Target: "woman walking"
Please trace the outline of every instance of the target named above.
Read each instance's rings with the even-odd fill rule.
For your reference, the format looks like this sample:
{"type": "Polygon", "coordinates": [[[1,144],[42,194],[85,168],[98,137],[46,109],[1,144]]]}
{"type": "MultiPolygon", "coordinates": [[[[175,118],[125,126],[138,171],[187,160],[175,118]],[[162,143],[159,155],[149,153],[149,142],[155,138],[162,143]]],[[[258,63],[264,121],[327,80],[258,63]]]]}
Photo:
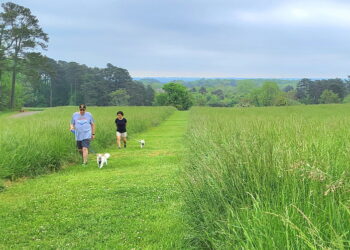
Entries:
{"type": "Polygon", "coordinates": [[[115,121],[117,128],[116,136],[117,138],[117,145],[120,150],[121,146],[121,138],[123,139],[124,147],[125,148],[126,148],[126,144],[127,140],[126,141],[127,134],[126,127],[127,121],[124,117],[124,113],[122,111],[118,111],[117,113],[117,117],[115,121]]]}

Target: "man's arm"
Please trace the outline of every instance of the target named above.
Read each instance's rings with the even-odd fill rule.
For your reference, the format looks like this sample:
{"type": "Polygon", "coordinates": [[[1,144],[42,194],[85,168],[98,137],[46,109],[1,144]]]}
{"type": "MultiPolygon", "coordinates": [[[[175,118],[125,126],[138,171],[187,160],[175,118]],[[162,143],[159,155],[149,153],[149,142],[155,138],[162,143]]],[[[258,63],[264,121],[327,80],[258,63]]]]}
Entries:
{"type": "Polygon", "coordinates": [[[95,127],[96,129],[95,123],[91,123],[92,134],[92,138],[96,137],[95,136],[95,127]]]}
{"type": "Polygon", "coordinates": [[[75,126],[74,116],[73,116],[70,123],[70,130],[74,130],[75,129],[74,124],[75,126]]]}

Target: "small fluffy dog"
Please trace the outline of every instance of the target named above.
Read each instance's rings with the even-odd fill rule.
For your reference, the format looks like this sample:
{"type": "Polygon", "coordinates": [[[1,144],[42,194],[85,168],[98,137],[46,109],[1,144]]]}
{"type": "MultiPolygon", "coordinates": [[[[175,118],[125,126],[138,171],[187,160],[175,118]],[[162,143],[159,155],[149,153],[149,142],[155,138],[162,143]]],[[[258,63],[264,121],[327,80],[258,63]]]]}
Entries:
{"type": "Polygon", "coordinates": [[[139,141],[141,149],[142,148],[145,146],[145,139],[144,141],[143,139],[139,141]]]}
{"type": "Polygon", "coordinates": [[[97,156],[97,163],[99,168],[102,168],[104,165],[105,163],[107,166],[108,161],[107,160],[110,156],[110,154],[108,153],[103,154],[105,155],[99,154],[97,156]]]}

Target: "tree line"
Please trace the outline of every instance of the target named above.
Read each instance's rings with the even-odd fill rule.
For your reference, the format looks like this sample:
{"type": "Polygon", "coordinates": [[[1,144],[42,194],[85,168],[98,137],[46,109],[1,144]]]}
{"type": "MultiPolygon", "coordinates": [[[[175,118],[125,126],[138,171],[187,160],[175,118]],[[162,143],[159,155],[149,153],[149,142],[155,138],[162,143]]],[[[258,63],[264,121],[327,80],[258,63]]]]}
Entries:
{"type": "Polygon", "coordinates": [[[236,80],[235,85],[231,84],[231,86],[222,84],[216,85],[209,85],[189,88],[194,105],[199,106],[228,107],[271,106],[282,106],[304,104],[316,104],[337,103],[350,102],[350,79],[344,80],[338,78],[336,79],[324,79],[320,80],[302,79],[299,81],[290,81],[291,84],[286,85],[286,81],[279,82],[279,80],[273,81],[267,81],[260,83],[254,80],[236,80]]]}
{"type": "Polygon", "coordinates": [[[127,70],[114,66],[111,64],[107,64],[106,68],[93,68],[73,62],[57,61],[47,58],[44,61],[43,69],[34,62],[34,72],[25,75],[24,82],[25,89],[24,101],[25,105],[33,107],[38,106],[57,106],[76,105],[83,103],[92,106],[123,106],[127,105],[138,106],[147,106],[152,105],[155,93],[151,87],[145,87],[142,83],[132,80],[127,70]]]}
{"type": "Polygon", "coordinates": [[[2,10],[0,14],[0,110],[17,108],[23,106],[42,106],[75,105],[82,103],[104,106],[111,105],[152,105],[155,93],[150,86],[146,87],[140,82],[132,80],[127,70],[115,66],[111,64],[107,64],[106,68],[93,68],[74,62],[56,61],[41,54],[37,49],[46,50],[48,46],[49,38],[40,26],[37,17],[32,14],[30,9],[11,2],[1,4],[2,10]]]}
{"type": "Polygon", "coordinates": [[[350,94],[350,83],[348,80],[344,80],[337,78],[339,79],[329,79],[317,80],[303,79],[297,84],[295,95],[296,99],[305,104],[310,104],[331,103],[338,103],[342,102],[346,96],[350,94]]]}

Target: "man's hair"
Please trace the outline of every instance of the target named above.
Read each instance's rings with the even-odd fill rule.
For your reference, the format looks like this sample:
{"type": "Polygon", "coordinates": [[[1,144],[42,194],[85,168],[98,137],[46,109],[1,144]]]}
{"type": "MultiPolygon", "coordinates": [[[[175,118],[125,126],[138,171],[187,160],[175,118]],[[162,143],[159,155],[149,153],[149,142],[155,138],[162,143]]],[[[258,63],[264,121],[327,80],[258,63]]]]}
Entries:
{"type": "Polygon", "coordinates": [[[122,111],[118,111],[117,114],[117,115],[120,114],[123,116],[124,116],[124,113],[122,111]]]}
{"type": "Polygon", "coordinates": [[[84,104],[80,104],[79,107],[79,109],[86,109],[86,105],[84,104]]]}

